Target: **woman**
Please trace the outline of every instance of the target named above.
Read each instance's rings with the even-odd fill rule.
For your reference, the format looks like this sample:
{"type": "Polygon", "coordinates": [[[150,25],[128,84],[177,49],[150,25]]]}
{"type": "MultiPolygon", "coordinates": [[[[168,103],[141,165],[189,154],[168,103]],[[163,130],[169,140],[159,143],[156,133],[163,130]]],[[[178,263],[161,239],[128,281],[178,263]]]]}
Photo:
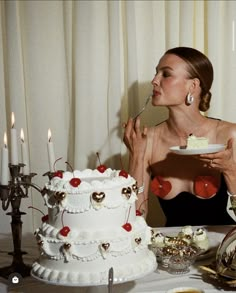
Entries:
{"type": "Polygon", "coordinates": [[[206,117],[200,111],[205,112],[209,108],[211,96],[210,90],[213,79],[213,71],[212,64],[205,55],[195,49],[186,47],[177,47],[167,51],[160,60],[156,68],[156,73],[152,81],[153,89],[152,102],[153,106],[166,106],[170,112],[167,120],[154,127],[140,129],[140,118],[134,119],[130,118],[125,125],[124,141],[129,151],[129,172],[137,181],[139,188],[137,207],[146,217],[148,210],[148,198],[149,188],[157,196],[166,217],[166,226],[232,224],[236,222],[227,214],[227,202],[230,194],[236,195],[236,166],[234,144],[236,133],[236,124],[206,117]],[[205,137],[209,139],[209,144],[226,144],[225,149],[215,153],[195,155],[182,155],[171,152],[169,147],[186,145],[186,140],[190,134],[200,137],[205,137]]]}

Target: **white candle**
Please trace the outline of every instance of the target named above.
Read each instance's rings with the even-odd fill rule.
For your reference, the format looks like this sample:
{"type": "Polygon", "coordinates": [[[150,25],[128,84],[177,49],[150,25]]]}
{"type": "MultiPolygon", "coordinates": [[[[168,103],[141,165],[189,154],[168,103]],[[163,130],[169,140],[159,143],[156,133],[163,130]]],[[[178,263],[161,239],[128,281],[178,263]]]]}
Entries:
{"type": "Polygon", "coordinates": [[[30,172],[29,167],[29,155],[26,143],[25,142],[23,129],[21,129],[20,138],[21,136],[21,147],[22,161],[23,165],[24,163],[23,170],[23,174],[25,175],[29,175],[30,172]]]}
{"type": "Polygon", "coordinates": [[[54,172],[55,171],[54,168],[55,159],[54,150],[53,142],[51,141],[52,135],[51,136],[51,131],[52,130],[48,129],[48,145],[47,143],[48,148],[48,152],[49,166],[51,172],[54,172]]]}
{"type": "Polygon", "coordinates": [[[235,22],[233,19],[232,24],[232,50],[234,53],[235,49],[235,22]]]}
{"type": "Polygon", "coordinates": [[[15,128],[14,129],[15,119],[13,111],[12,114],[12,118],[11,116],[12,121],[10,122],[12,122],[11,135],[11,164],[14,165],[18,165],[18,155],[17,138],[17,132],[15,128]]]}
{"type": "Polygon", "coordinates": [[[7,140],[6,131],[4,134],[4,147],[2,149],[2,153],[1,170],[1,184],[4,185],[8,185],[9,175],[8,167],[9,161],[8,155],[7,140]]]}

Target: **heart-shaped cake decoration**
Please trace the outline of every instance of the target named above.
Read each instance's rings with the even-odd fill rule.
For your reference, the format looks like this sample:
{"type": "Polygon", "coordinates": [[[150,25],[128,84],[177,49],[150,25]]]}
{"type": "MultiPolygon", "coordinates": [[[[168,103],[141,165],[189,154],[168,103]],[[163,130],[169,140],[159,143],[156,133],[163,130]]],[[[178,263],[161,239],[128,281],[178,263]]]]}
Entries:
{"type": "Polygon", "coordinates": [[[128,200],[131,196],[132,191],[130,187],[126,187],[128,188],[123,188],[122,190],[122,194],[125,195],[125,196],[128,200]]]}
{"type": "Polygon", "coordinates": [[[66,193],[64,192],[58,192],[58,191],[54,193],[54,197],[59,204],[62,200],[64,200],[66,196],[66,193]]]}
{"type": "Polygon", "coordinates": [[[42,247],[44,243],[44,242],[45,241],[41,240],[37,242],[38,246],[42,247]]]}
{"type": "Polygon", "coordinates": [[[139,238],[135,238],[135,242],[139,245],[140,244],[142,240],[141,237],[137,237],[139,238]]]}
{"type": "Polygon", "coordinates": [[[71,246],[71,244],[69,243],[64,243],[63,247],[65,250],[69,250],[71,246]]]}
{"type": "Polygon", "coordinates": [[[101,246],[104,251],[107,251],[109,249],[110,245],[109,243],[102,243],[101,246]]]}
{"type": "Polygon", "coordinates": [[[102,192],[97,193],[99,192],[93,192],[92,196],[92,200],[98,203],[101,203],[105,198],[105,194],[106,193],[102,192]]]}
{"type": "Polygon", "coordinates": [[[137,194],[138,193],[138,189],[137,182],[136,183],[132,185],[132,190],[137,194]]]}

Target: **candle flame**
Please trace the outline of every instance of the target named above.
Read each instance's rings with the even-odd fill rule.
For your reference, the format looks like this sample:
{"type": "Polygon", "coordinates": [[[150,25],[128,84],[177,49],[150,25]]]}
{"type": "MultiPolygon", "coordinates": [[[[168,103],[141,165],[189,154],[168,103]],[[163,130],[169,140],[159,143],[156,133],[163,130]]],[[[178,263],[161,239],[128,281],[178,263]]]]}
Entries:
{"type": "Polygon", "coordinates": [[[51,130],[49,127],[48,132],[48,142],[50,142],[52,137],[51,130]]]}
{"type": "Polygon", "coordinates": [[[21,129],[20,136],[22,143],[24,143],[24,132],[22,128],[21,129]]]}
{"type": "Polygon", "coordinates": [[[14,112],[12,112],[11,118],[11,122],[12,128],[14,128],[15,120],[14,112]]]}
{"type": "Polygon", "coordinates": [[[7,148],[7,136],[5,131],[4,136],[4,147],[7,148]]]}

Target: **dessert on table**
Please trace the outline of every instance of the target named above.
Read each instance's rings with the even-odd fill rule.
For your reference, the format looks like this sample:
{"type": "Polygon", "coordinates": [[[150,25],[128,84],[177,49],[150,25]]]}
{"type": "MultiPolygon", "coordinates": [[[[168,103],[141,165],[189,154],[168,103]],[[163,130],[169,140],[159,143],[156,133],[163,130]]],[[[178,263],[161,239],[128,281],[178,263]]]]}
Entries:
{"type": "Polygon", "coordinates": [[[157,266],[156,257],[149,247],[151,240],[151,231],[141,213],[135,209],[135,202],[137,198],[137,185],[135,179],[123,170],[114,170],[105,167],[99,168],[94,170],[90,169],[62,172],[58,170],[45,186],[42,194],[49,213],[42,218],[42,226],[36,230],[35,234],[40,252],[40,256],[34,263],[32,267],[32,275],[37,279],[53,284],[73,286],[87,286],[108,284],[109,269],[113,268],[113,282],[118,283],[133,280],[144,276],[154,271],[157,266]]]}

